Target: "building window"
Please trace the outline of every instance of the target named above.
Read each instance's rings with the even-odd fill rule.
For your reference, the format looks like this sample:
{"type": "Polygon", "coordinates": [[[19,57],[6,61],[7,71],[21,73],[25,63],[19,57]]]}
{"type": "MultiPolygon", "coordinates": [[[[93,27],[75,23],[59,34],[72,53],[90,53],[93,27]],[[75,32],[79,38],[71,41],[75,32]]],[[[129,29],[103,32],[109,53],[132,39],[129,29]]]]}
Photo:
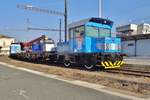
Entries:
{"type": "Polygon", "coordinates": [[[1,52],[2,47],[0,45],[0,54],[1,52]]]}
{"type": "Polygon", "coordinates": [[[6,46],[6,44],[7,43],[3,42],[3,46],[6,46]]]}
{"type": "Polygon", "coordinates": [[[128,44],[128,46],[135,46],[133,45],[135,44],[132,43],[128,44]]]}

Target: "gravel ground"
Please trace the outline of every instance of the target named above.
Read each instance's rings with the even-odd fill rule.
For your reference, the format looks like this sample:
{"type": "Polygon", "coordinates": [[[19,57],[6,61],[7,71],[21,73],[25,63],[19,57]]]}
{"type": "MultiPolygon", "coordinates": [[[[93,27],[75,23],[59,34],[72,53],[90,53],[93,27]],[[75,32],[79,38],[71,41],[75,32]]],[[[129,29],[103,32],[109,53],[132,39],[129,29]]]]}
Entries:
{"type": "Polygon", "coordinates": [[[74,68],[66,68],[61,65],[55,65],[37,64],[11,59],[5,56],[1,56],[0,58],[0,62],[3,62],[8,63],[14,65],[18,67],[22,67],[31,69],[39,71],[46,73],[57,75],[63,78],[78,80],[80,80],[85,81],[102,85],[107,86],[111,88],[122,90],[125,90],[129,92],[127,93],[134,94],[141,96],[150,95],[150,78],[144,77],[137,77],[129,75],[117,74],[110,73],[101,71],[86,71],[82,69],[74,68]]]}

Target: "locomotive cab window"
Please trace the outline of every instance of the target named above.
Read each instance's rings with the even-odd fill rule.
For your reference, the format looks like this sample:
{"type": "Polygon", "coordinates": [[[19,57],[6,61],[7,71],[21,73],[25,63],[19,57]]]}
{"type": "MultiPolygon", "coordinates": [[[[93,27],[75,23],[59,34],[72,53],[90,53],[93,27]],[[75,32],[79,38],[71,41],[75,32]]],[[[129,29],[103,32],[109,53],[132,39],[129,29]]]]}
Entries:
{"type": "Polygon", "coordinates": [[[99,28],[99,35],[100,39],[102,37],[110,37],[111,35],[111,30],[109,29],[103,28],[99,28]]]}
{"type": "Polygon", "coordinates": [[[75,38],[79,38],[80,36],[84,36],[85,30],[84,26],[80,26],[78,27],[77,27],[70,29],[70,30],[69,34],[70,32],[69,38],[71,39],[75,38]]]}
{"type": "Polygon", "coordinates": [[[111,30],[106,28],[102,28],[90,26],[86,26],[86,36],[97,38],[110,37],[111,35],[111,30]]]}
{"type": "Polygon", "coordinates": [[[90,37],[93,37],[98,38],[99,36],[99,29],[97,27],[87,26],[86,29],[86,35],[90,37]]]}

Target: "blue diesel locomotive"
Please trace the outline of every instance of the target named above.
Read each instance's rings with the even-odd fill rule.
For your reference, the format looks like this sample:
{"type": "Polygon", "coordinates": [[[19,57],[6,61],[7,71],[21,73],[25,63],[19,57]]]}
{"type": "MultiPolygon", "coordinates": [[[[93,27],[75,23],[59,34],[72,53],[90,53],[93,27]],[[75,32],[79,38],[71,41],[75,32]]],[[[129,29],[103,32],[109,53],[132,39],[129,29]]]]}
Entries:
{"type": "Polygon", "coordinates": [[[119,38],[112,37],[111,31],[113,24],[113,22],[107,19],[97,18],[89,18],[70,24],[69,27],[68,42],[58,43],[57,48],[57,56],[58,61],[63,62],[66,67],[67,67],[74,63],[79,64],[83,66],[87,69],[91,69],[95,67],[95,66],[99,66],[104,68],[106,69],[117,68],[123,65],[123,58],[121,54],[121,39],[119,38]]]}

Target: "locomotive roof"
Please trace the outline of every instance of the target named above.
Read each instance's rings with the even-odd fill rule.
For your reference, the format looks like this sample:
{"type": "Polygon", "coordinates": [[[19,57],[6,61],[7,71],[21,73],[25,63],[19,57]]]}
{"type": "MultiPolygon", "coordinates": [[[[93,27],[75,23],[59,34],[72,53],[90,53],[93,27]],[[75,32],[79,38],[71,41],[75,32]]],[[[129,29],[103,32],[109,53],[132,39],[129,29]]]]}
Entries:
{"type": "Polygon", "coordinates": [[[113,25],[113,21],[109,20],[110,19],[98,18],[86,18],[88,19],[79,20],[81,21],[74,22],[70,24],[69,23],[69,28],[74,28],[75,27],[84,25],[88,22],[92,22],[104,24],[111,25],[112,26],[113,25]]]}

